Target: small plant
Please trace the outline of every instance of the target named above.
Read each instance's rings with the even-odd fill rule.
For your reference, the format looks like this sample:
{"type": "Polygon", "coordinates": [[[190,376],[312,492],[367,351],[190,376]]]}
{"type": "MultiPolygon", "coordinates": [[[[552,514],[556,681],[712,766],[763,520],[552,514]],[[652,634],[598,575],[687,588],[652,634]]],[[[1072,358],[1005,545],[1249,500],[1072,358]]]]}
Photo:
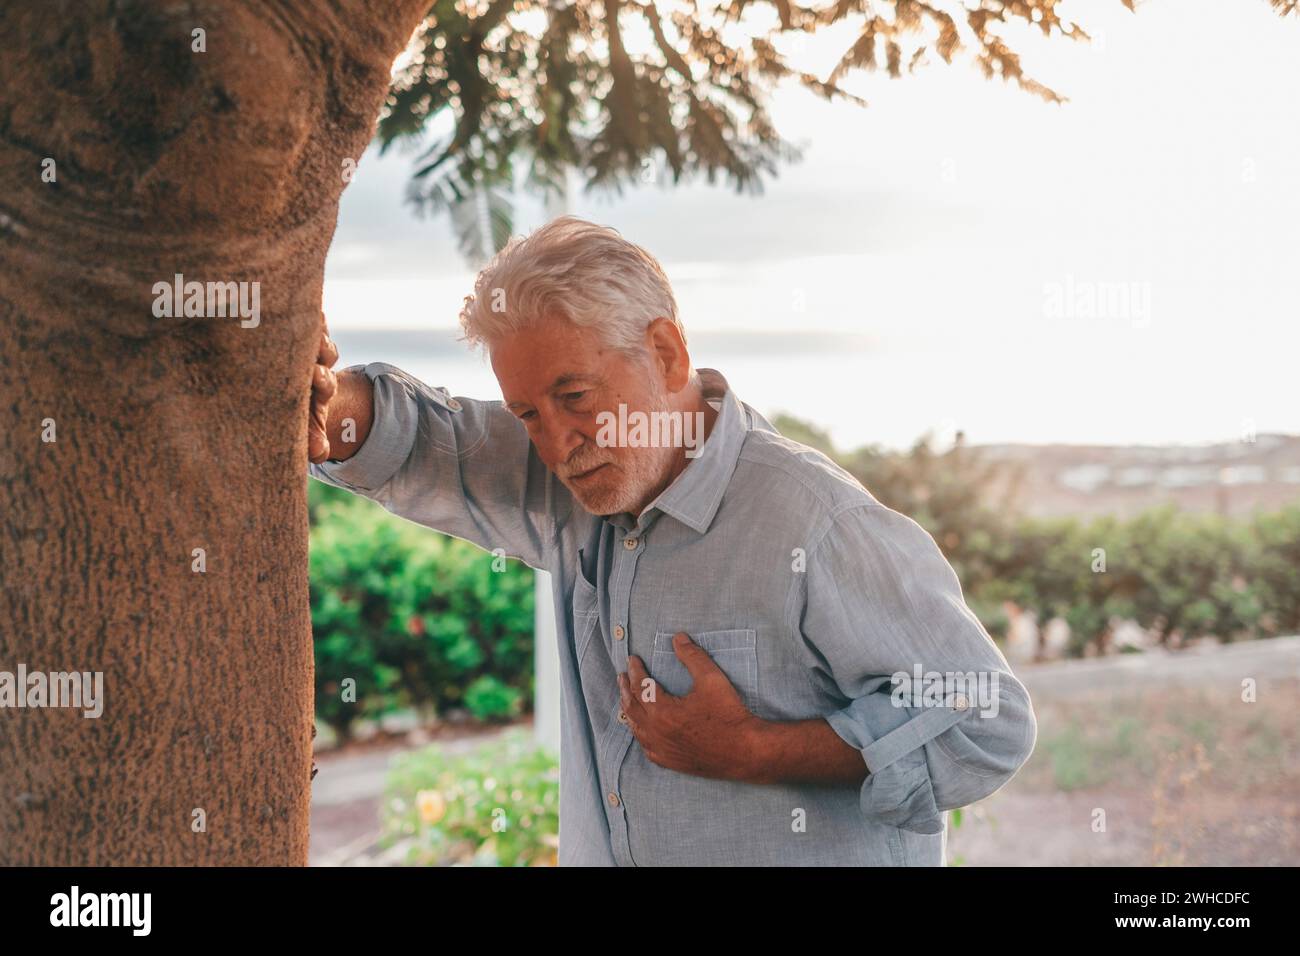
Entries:
{"type": "Polygon", "coordinates": [[[558,852],[559,773],[556,755],[534,742],[529,732],[513,729],[494,742],[463,754],[450,754],[436,744],[396,758],[390,771],[382,814],[382,847],[404,846],[408,865],[555,866],[558,852]]]}

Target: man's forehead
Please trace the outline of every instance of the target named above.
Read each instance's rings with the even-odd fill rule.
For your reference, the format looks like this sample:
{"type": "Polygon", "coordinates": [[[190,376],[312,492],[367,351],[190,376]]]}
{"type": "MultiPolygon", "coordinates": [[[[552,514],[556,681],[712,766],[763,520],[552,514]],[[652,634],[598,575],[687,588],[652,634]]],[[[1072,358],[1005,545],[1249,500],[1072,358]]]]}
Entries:
{"type": "Polygon", "coordinates": [[[507,406],[530,400],[533,395],[541,396],[578,383],[590,383],[598,379],[602,352],[597,339],[589,329],[577,326],[565,319],[549,318],[489,345],[489,357],[507,406]]]}

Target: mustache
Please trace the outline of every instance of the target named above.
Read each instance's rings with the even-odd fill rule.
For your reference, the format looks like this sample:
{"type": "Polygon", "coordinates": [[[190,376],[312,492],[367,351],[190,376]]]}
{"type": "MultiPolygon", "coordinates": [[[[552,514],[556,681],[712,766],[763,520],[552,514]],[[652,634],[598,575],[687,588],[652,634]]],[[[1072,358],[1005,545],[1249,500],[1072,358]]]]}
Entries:
{"type": "Polygon", "coordinates": [[[600,465],[613,463],[613,458],[599,457],[599,453],[594,450],[586,451],[580,450],[572,458],[557,470],[557,475],[562,478],[570,478],[589,471],[600,465]]]}

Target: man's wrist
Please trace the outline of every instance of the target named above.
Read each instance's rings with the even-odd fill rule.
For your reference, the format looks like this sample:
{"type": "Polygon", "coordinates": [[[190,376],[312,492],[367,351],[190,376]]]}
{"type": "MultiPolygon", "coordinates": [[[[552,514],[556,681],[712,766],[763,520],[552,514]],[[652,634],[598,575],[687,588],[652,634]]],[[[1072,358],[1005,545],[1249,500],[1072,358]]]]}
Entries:
{"type": "Polygon", "coordinates": [[[359,365],[347,368],[337,373],[338,389],[330,408],[326,426],[330,444],[330,462],[345,461],[353,457],[365,442],[373,425],[373,384],[365,372],[365,367],[359,365]]]}
{"type": "Polygon", "coordinates": [[[823,718],[789,722],[764,720],[756,717],[743,730],[743,751],[746,756],[744,781],[757,784],[805,783],[861,783],[869,772],[860,751],[843,741],[823,718]]]}
{"type": "Polygon", "coordinates": [[[778,784],[782,752],[787,740],[785,729],[790,725],[755,717],[742,729],[742,744],[741,751],[746,757],[743,781],[755,784],[778,784]]]}

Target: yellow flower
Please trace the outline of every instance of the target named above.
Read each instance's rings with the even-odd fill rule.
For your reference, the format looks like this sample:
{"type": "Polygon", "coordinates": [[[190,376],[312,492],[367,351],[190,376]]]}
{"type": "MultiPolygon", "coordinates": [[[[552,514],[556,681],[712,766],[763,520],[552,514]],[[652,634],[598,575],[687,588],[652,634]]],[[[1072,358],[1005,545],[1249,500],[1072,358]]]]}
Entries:
{"type": "Polygon", "coordinates": [[[436,790],[422,790],[417,793],[416,801],[420,817],[423,822],[430,825],[435,824],[442,819],[446,811],[446,803],[441,793],[436,790]]]}

